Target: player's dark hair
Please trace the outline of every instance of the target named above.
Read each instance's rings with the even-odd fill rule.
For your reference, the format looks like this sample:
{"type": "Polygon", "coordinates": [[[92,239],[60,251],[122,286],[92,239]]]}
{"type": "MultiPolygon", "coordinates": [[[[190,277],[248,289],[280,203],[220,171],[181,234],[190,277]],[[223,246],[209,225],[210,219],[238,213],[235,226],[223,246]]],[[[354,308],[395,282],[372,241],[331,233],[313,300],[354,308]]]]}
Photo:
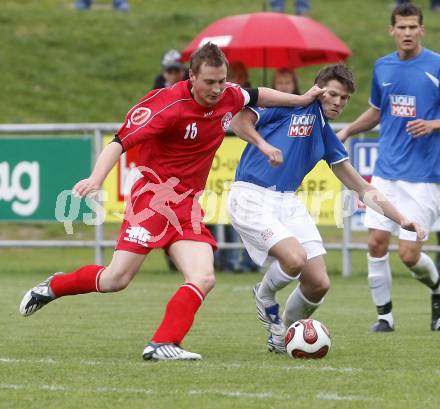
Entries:
{"type": "Polygon", "coordinates": [[[206,63],[206,65],[214,67],[220,67],[224,64],[228,69],[228,62],[224,54],[217,45],[212,43],[208,42],[192,54],[190,62],[190,68],[194,75],[198,74],[199,70],[203,63],[206,63]]]}
{"type": "Polygon", "coordinates": [[[331,80],[335,80],[339,82],[344,85],[350,94],[355,93],[356,87],[352,71],[347,65],[340,63],[338,64],[330,65],[323,68],[319,71],[315,79],[315,84],[322,88],[331,80]]]}
{"type": "Polygon", "coordinates": [[[391,17],[391,24],[393,27],[396,23],[396,16],[408,17],[411,16],[416,16],[418,17],[418,21],[420,25],[423,25],[423,14],[421,8],[413,4],[409,3],[404,3],[395,7],[392,12],[391,17]]]}

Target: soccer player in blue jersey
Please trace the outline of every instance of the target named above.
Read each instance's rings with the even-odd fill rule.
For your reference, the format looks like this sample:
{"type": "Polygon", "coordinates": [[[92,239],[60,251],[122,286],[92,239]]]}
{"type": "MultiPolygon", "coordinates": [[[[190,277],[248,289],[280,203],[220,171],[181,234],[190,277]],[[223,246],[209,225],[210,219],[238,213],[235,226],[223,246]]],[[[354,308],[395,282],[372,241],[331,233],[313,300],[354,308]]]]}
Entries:
{"type": "Polygon", "coordinates": [[[320,234],[306,208],[293,192],[299,187],[304,178],[319,160],[324,159],[344,185],[357,192],[362,200],[404,228],[416,232],[421,238],[424,234],[416,223],[409,221],[355,171],[348,160],[347,152],[327,122],[339,116],[355,88],[351,71],[344,65],[333,65],[322,69],[316,77],[315,84],[326,91],[314,102],[308,106],[296,108],[265,108],[251,107],[240,112],[232,121],[232,129],[251,144],[245,148],[237,169],[235,181],[232,186],[228,204],[233,226],[238,231],[250,255],[257,264],[263,265],[267,260],[270,264],[262,282],[254,286],[254,295],[260,320],[269,333],[268,346],[270,351],[285,352],[284,342],[285,328],[299,319],[308,318],[320,305],[330,285],[323,256],[325,252],[320,234]],[[281,319],[275,293],[296,279],[300,282],[287,300],[281,319]]]}
{"type": "MultiPolygon", "coordinates": [[[[440,55],[423,47],[421,41],[424,34],[423,15],[419,7],[411,4],[404,4],[396,7],[392,12],[389,33],[395,41],[397,51],[380,58],[374,66],[370,100],[371,107],[352,123],[337,134],[343,142],[350,136],[370,129],[380,123],[379,152],[372,182],[400,210],[417,222],[427,232],[440,214],[440,89],[440,55]]],[[[391,233],[399,235],[399,254],[402,261],[411,271],[412,276],[431,289],[432,309],[431,328],[434,332],[440,330],[440,285],[439,274],[433,261],[422,249],[422,244],[415,239],[415,235],[403,230],[396,224],[368,208],[364,224],[369,228],[368,247],[368,280],[378,316],[377,322],[370,329],[374,332],[388,332],[394,330],[391,295],[391,275],[388,252],[391,233]]]]}

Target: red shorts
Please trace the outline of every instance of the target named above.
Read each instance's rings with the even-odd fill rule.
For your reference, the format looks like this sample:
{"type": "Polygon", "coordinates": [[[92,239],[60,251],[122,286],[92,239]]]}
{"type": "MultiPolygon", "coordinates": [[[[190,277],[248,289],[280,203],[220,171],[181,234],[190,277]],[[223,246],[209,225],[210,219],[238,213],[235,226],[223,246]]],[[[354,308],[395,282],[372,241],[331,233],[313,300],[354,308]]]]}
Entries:
{"type": "Polygon", "coordinates": [[[196,198],[192,194],[184,198],[172,189],[155,188],[163,185],[154,185],[155,192],[145,188],[146,181],[142,177],[133,187],[130,199],[127,203],[124,218],[116,245],[116,249],[141,254],[147,254],[154,248],[162,248],[166,250],[175,242],[181,240],[189,240],[208,243],[216,250],[216,241],[210,232],[202,222],[204,213],[196,198]]]}

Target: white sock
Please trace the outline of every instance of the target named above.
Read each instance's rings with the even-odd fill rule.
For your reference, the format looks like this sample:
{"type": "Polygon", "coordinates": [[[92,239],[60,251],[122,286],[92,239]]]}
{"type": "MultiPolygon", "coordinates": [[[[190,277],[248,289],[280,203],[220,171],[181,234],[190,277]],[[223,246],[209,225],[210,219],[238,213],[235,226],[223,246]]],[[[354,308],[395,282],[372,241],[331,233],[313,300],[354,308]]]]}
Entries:
{"type": "Polygon", "coordinates": [[[376,307],[379,319],[387,320],[392,327],[394,324],[392,313],[391,295],[392,279],[389,261],[389,252],[386,255],[380,258],[370,256],[370,254],[367,254],[368,266],[368,281],[373,301],[376,307]]]}
{"type": "Polygon", "coordinates": [[[393,317],[392,312],[388,312],[390,313],[382,314],[378,314],[378,319],[380,320],[384,320],[388,322],[391,327],[394,327],[394,321],[393,317]]]}
{"type": "Polygon", "coordinates": [[[433,294],[440,294],[439,278],[439,274],[435,265],[433,261],[427,254],[422,252],[418,261],[415,265],[410,268],[413,277],[415,278],[430,288],[431,288],[433,294]]]}
{"type": "Polygon", "coordinates": [[[321,305],[325,298],[316,303],[312,302],[305,297],[301,290],[299,284],[295,289],[290,295],[287,299],[285,309],[282,318],[286,328],[293,324],[295,322],[301,319],[309,318],[317,308],[321,305]]]}
{"type": "Polygon", "coordinates": [[[300,276],[292,277],[283,271],[277,259],[269,267],[267,271],[264,276],[258,291],[258,297],[262,299],[263,303],[266,307],[276,304],[275,296],[276,292],[280,290],[286,286],[291,282],[300,276]]]}

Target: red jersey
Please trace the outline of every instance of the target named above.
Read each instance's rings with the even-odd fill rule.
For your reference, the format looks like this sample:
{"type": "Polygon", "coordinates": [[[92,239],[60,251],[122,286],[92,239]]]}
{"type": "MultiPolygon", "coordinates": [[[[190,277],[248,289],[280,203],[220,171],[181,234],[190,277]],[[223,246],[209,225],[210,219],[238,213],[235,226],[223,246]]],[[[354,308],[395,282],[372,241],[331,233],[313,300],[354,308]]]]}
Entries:
{"type": "Polygon", "coordinates": [[[151,91],[128,112],[124,123],[116,134],[126,151],[134,145],[140,144],[139,154],[137,164],[146,179],[154,183],[162,183],[171,177],[179,178],[179,182],[175,187],[175,192],[186,192],[190,190],[192,195],[204,189],[214,156],[224,137],[233,116],[242,109],[246,101],[242,90],[238,85],[228,83],[219,102],[214,107],[203,107],[194,100],[190,93],[191,84],[188,80],[179,82],[172,87],[151,91]]]}

